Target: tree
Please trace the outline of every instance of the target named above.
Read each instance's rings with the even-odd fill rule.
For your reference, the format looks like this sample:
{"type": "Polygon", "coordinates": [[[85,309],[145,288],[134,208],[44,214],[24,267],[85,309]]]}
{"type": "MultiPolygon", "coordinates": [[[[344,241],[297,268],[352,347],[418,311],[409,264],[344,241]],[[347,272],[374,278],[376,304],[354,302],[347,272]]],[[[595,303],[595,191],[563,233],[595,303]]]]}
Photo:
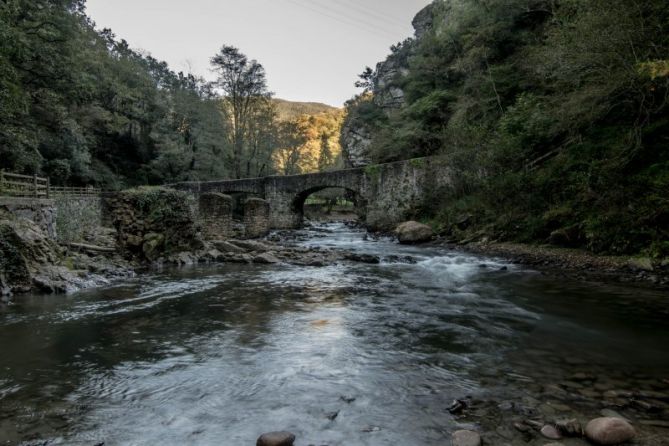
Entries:
{"type": "Polygon", "coordinates": [[[325,132],[321,134],[320,146],[320,150],[318,162],[318,167],[319,171],[324,171],[330,167],[331,167],[334,162],[334,157],[330,148],[330,136],[325,132]]]}
{"type": "Polygon", "coordinates": [[[372,68],[367,66],[364,71],[357,76],[361,79],[355,82],[355,88],[362,88],[365,93],[373,91],[374,83],[375,73],[372,68]]]}
{"type": "Polygon", "coordinates": [[[300,153],[302,145],[307,141],[300,129],[297,120],[280,122],[279,129],[279,135],[278,148],[273,155],[274,162],[278,170],[284,175],[291,175],[300,173],[299,165],[300,159],[300,153]]]}
{"type": "Polygon", "coordinates": [[[254,60],[250,60],[236,48],[231,46],[223,46],[217,55],[212,58],[211,63],[218,75],[216,86],[221,89],[224,94],[222,100],[225,110],[229,115],[232,127],[233,167],[235,178],[242,178],[245,148],[248,142],[248,133],[254,114],[260,107],[264,107],[271,97],[266,84],[266,75],[263,66],[254,60]]]}

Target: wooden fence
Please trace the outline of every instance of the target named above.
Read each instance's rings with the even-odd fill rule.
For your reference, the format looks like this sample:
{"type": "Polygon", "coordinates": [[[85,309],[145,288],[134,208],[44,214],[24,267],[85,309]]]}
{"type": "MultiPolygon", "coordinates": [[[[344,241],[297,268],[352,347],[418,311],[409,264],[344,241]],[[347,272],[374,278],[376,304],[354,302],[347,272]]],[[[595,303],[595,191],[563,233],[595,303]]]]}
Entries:
{"type": "Polygon", "coordinates": [[[6,196],[17,197],[50,198],[50,186],[49,179],[36,176],[24,175],[9,173],[0,170],[0,195],[6,196]]]}
{"type": "Polygon", "coordinates": [[[60,187],[50,186],[50,197],[60,197],[64,196],[71,197],[92,197],[99,196],[103,193],[99,188],[85,187],[60,187]]]}
{"type": "Polygon", "coordinates": [[[88,197],[101,196],[102,192],[100,189],[88,187],[59,187],[51,186],[49,178],[44,178],[34,175],[33,176],[17,174],[0,171],[0,196],[42,198],[69,197],[88,197]]]}

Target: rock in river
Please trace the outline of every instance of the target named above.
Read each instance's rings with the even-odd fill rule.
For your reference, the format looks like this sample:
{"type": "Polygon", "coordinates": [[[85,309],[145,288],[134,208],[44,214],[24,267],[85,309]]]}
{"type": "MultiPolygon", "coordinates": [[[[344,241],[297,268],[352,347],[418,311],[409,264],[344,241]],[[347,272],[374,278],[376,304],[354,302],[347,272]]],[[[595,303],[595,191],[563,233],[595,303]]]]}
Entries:
{"type": "Polygon", "coordinates": [[[616,445],[631,440],[636,434],[635,430],[632,425],[623,419],[612,417],[602,417],[590,421],[585,428],[586,437],[595,444],[604,445],[616,445]]]}
{"type": "Polygon", "coordinates": [[[481,446],[481,439],[480,435],[476,432],[467,430],[458,430],[452,434],[452,446],[481,446]]]}
{"type": "Polygon", "coordinates": [[[348,253],[344,256],[346,260],[357,262],[371,264],[379,264],[381,259],[377,256],[368,254],[352,253],[348,253]]]}
{"type": "Polygon", "coordinates": [[[274,432],[266,433],[260,436],[257,441],[256,446],[292,446],[296,438],[294,434],[284,431],[279,432],[274,432]]]}
{"type": "Polygon", "coordinates": [[[266,253],[260,254],[256,256],[253,260],[254,263],[269,264],[273,264],[280,263],[280,261],[272,252],[268,252],[266,253]]]}
{"type": "Polygon", "coordinates": [[[551,425],[544,425],[541,429],[541,433],[545,438],[553,440],[558,440],[562,438],[562,436],[558,430],[557,429],[557,428],[551,425]]]}
{"type": "Polygon", "coordinates": [[[412,244],[426,242],[431,240],[434,234],[430,227],[421,223],[414,221],[409,221],[404,223],[403,223],[397,227],[396,232],[400,243],[405,244],[412,244]]]}

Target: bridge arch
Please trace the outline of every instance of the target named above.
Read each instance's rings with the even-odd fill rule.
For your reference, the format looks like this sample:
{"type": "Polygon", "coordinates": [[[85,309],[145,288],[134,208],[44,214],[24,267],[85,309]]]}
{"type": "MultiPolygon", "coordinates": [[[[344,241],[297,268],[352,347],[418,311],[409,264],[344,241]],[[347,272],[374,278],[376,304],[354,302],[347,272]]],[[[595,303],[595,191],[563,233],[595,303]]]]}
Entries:
{"type": "Polygon", "coordinates": [[[300,225],[304,218],[305,213],[304,208],[305,203],[309,196],[328,189],[338,189],[344,191],[346,197],[352,200],[358,212],[365,205],[361,191],[347,187],[323,185],[321,186],[314,186],[297,193],[293,199],[291,209],[299,220],[300,225]]]}

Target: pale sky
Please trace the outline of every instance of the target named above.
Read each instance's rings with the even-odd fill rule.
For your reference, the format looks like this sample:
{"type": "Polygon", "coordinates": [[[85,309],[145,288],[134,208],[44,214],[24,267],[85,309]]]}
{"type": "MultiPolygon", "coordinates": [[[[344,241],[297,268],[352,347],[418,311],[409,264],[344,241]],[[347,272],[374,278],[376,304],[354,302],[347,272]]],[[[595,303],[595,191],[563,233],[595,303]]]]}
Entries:
{"type": "Polygon", "coordinates": [[[258,60],[266,69],[269,87],[278,97],[291,100],[321,102],[339,107],[358,91],[352,86],[366,66],[373,66],[385,58],[391,45],[413,35],[411,20],[431,0],[87,0],[87,11],[99,28],[111,28],[118,38],[126,39],[132,48],[145,51],[157,59],[166,61],[174,71],[191,72],[211,80],[214,76],[210,70],[209,60],[224,44],[236,46],[250,58],[258,60]]]}

